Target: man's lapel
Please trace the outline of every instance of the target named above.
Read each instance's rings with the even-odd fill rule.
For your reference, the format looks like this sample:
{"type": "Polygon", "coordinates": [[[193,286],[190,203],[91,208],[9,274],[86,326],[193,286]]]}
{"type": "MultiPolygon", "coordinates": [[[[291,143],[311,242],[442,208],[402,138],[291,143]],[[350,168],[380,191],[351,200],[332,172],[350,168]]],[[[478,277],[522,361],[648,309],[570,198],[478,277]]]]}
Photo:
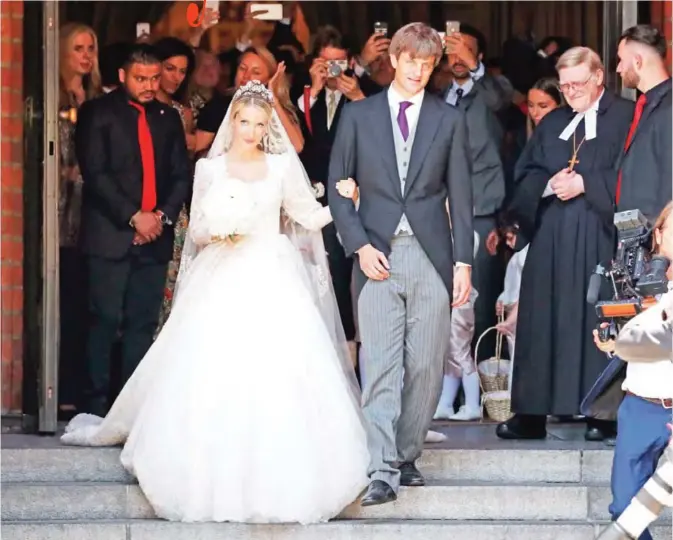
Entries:
{"type": "Polygon", "coordinates": [[[641,117],[637,126],[634,134],[628,149],[626,150],[625,154],[629,152],[627,151],[632,147],[635,140],[638,135],[642,130],[641,128],[645,123],[647,119],[658,107],[665,98],[670,94],[671,90],[671,79],[669,78],[667,82],[668,88],[667,92],[662,92],[658,93],[656,101],[650,103],[646,103],[641,117]]]}
{"type": "Polygon", "coordinates": [[[370,99],[375,100],[375,105],[372,109],[372,125],[381,127],[376,130],[380,136],[379,141],[372,141],[381,157],[385,168],[395,188],[395,192],[401,196],[399,170],[398,172],[390,107],[388,100],[388,92],[385,90],[370,99]]]}
{"type": "Polygon", "coordinates": [[[408,194],[414,181],[415,181],[419,174],[426,156],[434,139],[441,122],[441,110],[438,110],[436,101],[427,91],[424,96],[418,121],[415,134],[405,187],[405,196],[408,194]]]}
{"type": "Polygon", "coordinates": [[[116,103],[115,108],[115,118],[121,125],[121,132],[128,134],[128,138],[124,145],[120,145],[120,149],[127,145],[133,154],[128,158],[136,158],[140,163],[141,159],[138,132],[138,117],[139,113],[129,102],[128,96],[122,87],[114,90],[116,103]]]}
{"type": "Polygon", "coordinates": [[[166,111],[163,106],[157,103],[150,103],[146,108],[147,121],[152,135],[152,139],[155,159],[155,167],[163,155],[163,144],[166,138],[165,136],[167,129],[167,122],[165,116],[173,111],[166,111]]]}

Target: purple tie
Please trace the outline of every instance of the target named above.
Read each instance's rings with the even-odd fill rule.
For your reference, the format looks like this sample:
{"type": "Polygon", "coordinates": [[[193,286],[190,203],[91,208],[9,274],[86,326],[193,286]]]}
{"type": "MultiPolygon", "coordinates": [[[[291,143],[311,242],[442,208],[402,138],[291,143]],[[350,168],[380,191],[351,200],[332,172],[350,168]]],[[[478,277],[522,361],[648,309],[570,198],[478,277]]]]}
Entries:
{"type": "Polygon", "coordinates": [[[400,102],[400,107],[399,112],[397,117],[397,121],[401,132],[405,142],[407,141],[409,134],[409,127],[406,115],[406,111],[413,103],[406,101],[400,102]]]}

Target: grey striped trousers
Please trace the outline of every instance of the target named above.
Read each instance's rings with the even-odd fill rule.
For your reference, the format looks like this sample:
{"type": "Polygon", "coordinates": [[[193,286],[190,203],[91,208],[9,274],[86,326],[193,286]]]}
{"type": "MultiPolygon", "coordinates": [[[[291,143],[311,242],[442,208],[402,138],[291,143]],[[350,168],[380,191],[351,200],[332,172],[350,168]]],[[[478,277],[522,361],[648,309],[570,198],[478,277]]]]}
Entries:
{"type": "Polygon", "coordinates": [[[371,480],[384,480],[397,492],[399,485],[399,462],[415,461],[421,454],[423,443],[440,396],[444,365],[450,333],[450,297],[441,278],[414,236],[401,236],[393,239],[390,257],[390,277],[383,281],[368,280],[360,293],[358,300],[358,320],[362,345],[360,362],[363,384],[362,405],[368,433],[368,444],[371,457],[369,472],[371,480]]]}

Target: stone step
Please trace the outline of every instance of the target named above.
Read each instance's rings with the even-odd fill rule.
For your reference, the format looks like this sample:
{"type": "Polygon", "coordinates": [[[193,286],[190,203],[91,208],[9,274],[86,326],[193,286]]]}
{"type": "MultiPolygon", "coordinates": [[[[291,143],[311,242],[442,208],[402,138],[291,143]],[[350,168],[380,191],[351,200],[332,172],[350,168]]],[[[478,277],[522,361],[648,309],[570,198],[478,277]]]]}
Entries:
{"type": "MultiPolygon", "coordinates": [[[[603,486],[540,483],[520,484],[461,483],[457,484],[445,483],[418,488],[403,488],[396,503],[366,508],[353,504],[343,511],[341,519],[459,520],[575,520],[580,521],[609,519],[608,508],[610,497],[609,487],[603,486]]],[[[138,486],[113,483],[18,483],[6,483],[2,485],[2,521],[89,520],[123,519],[150,519],[154,517],[152,509],[138,486]]],[[[670,522],[670,512],[666,511],[664,518],[670,522]]]]}
{"type": "MultiPolygon", "coordinates": [[[[429,480],[440,481],[526,482],[609,483],[612,455],[612,450],[557,450],[512,448],[508,449],[458,449],[426,450],[418,465],[429,480]]],[[[134,483],[132,477],[125,472],[119,460],[120,448],[86,448],[59,447],[18,449],[3,448],[1,454],[1,477],[3,482],[113,482],[134,483]]]]}
{"type": "MultiPolygon", "coordinates": [[[[310,526],[282,525],[194,524],[170,523],[156,520],[140,521],[102,522],[29,523],[3,522],[3,540],[225,540],[353,540],[424,540],[446,538],[454,540],[594,540],[607,523],[565,522],[526,522],[412,521],[371,522],[367,520],[339,521],[310,526]]],[[[657,524],[651,528],[655,540],[671,540],[671,526],[664,524],[657,524]]]]}

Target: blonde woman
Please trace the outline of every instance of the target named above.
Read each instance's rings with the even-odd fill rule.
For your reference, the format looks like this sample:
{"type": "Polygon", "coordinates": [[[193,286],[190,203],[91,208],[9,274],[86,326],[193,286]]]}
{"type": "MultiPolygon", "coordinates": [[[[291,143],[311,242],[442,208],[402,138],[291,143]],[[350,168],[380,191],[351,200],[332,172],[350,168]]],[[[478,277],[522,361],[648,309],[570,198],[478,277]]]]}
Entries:
{"type": "Polygon", "coordinates": [[[59,397],[61,416],[68,416],[74,411],[78,400],[77,389],[81,387],[77,379],[83,361],[86,323],[86,290],[83,265],[78,248],[82,198],[82,178],[75,154],[74,135],[78,109],[84,102],[101,94],[102,87],[98,61],[98,42],[96,34],[90,27],[80,23],[68,23],[61,28],[60,35],[59,124],[60,169],[58,207],[60,254],[61,341],[59,372],[60,384],[59,397]]]}
{"type": "MultiPolygon", "coordinates": [[[[304,145],[304,140],[295,108],[290,100],[289,87],[285,73],[285,66],[283,62],[277,63],[272,53],[264,47],[250,47],[240,57],[235,75],[235,90],[252,80],[256,80],[267,86],[274,96],[274,110],[278,116],[296,152],[300,154],[304,145]]],[[[231,99],[224,96],[212,100],[200,112],[196,135],[196,151],[200,152],[209,148],[221,124],[231,99]]]]}
{"type": "Polygon", "coordinates": [[[366,487],[369,458],[357,387],[328,274],[327,259],[320,230],[332,220],[330,210],[316,201],[305,172],[274,107],[274,95],[262,83],[251,81],[238,90],[206,159],[197,161],[190,221],[170,318],[105,418],[82,415],[72,421],[62,439],[65,444],[96,446],[124,444],[121,462],[136,478],[158,517],[178,521],[222,521],[267,523],[324,522],[339,514],[366,487]],[[261,420],[269,423],[265,429],[258,429],[261,420]]]}

